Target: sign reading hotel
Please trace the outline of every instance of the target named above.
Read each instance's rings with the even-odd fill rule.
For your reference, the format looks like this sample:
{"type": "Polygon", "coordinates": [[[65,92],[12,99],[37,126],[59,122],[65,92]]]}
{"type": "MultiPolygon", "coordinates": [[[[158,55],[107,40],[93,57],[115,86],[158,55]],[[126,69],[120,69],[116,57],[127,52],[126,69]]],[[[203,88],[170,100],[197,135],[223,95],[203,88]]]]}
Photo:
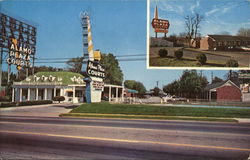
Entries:
{"type": "Polygon", "coordinates": [[[18,70],[19,70],[23,67],[30,67],[30,63],[31,55],[35,56],[36,46],[36,29],[35,27],[11,17],[1,13],[0,16],[0,22],[1,26],[0,31],[1,29],[0,36],[0,47],[3,48],[3,51],[8,52],[9,56],[6,60],[9,65],[16,65],[18,70]]]}
{"type": "Polygon", "coordinates": [[[165,33],[165,38],[166,36],[166,35],[168,32],[168,31],[170,24],[168,20],[160,19],[158,18],[158,14],[157,5],[155,9],[155,14],[153,19],[151,23],[153,28],[154,28],[154,30],[156,34],[156,39],[157,37],[157,33],[165,33]]]}

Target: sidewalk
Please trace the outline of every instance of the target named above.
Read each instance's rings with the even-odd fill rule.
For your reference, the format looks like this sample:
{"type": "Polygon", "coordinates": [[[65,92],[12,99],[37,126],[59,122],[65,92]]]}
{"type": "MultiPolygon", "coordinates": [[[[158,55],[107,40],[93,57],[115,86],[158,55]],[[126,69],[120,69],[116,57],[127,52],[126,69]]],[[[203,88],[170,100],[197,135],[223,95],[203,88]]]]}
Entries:
{"type": "Polygon", "coordinates": [[[0,108],[0,116],[28,116],[47,117],[60,117],[58,116],[62,113],[67,113],[71,111],[74,107],[80,105],[78,104],[73,104],[67,103],[69,104],[63,103],[59,103],[61,104],[52,104],[38,105],[26,106],[12,107],[4,108],[0,108]]]}

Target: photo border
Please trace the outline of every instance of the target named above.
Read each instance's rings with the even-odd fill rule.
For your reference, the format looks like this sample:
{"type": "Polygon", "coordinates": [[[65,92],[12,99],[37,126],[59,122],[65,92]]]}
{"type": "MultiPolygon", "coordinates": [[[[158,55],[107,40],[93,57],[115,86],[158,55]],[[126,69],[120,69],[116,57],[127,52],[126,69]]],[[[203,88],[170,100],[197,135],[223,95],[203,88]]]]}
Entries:
{"type": "Polygon", "coordinates": [[[146,50],[147,58],[146,64],[147,64],[146,68],[149,69],[162,69],[175,70],[173,69],[181,70],[188,69],[193,70],[191,69],[202,70],[250,70],[250,53],[249,56],[249,66],[247,67],[216,67],[167,67],[163,66],[161,67],[149,66],[149,56],[150,44],[149,40],[150,42],[150,1],[152,0],[147,0],[147,38],[147,46],[146,50]]]}

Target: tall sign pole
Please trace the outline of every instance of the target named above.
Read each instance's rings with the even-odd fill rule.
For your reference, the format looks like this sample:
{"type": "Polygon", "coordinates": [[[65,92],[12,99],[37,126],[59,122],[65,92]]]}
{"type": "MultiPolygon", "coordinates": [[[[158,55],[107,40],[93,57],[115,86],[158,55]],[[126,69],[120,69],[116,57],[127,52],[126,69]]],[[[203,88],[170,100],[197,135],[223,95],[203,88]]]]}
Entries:
{"type": "Polygon", "coordinates": [[[164,37],[166,37],[166,35],[168,32],[168,31],[170,24],[168,20],[160,19],[158,17],[158,12],[157,5],[155,9],[154,17],[151,23],[153,28],[154,28],[156,39],[157,37],[157,33],[164,33],[164,37]]]}
{"type": "Polygon", "coordinates": [[[84,80],[86,84],[85,92],[86,102],[89,103],[96,102],[100,102],[101,100],[101,94],[104,88],[104,85],[103,80],[105,77],[105,70],[103,66],[99,63],[101,56],[100,51],[94,51],[93,48],[93,44],[91,30],[90,18],[88,13],[86,12],[81,12],[80,16],[83,32],[83,58],[82,71],[84,75],[84,80]]]}

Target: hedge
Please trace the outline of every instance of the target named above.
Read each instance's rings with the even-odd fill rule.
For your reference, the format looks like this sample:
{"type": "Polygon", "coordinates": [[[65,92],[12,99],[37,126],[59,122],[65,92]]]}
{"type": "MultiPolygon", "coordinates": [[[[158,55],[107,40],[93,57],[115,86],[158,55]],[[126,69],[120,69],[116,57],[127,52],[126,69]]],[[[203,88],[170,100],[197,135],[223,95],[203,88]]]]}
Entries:
{"type": "Polygon", "coordinates": [[[30,101],[18,102],[14,102],[0,103],[0,107],[6,107],[21,106],[36,105],[45,104],[52,104],[52,101],[50,100],[39,100],[37,101],[30,101]]]}
{"type": "Polygon", "coordinates": [[[226,62],[226,67],[238,67],[239,65],[237,61],[233,59],[231,59],[226,62]]]}
{"type": "Polygon", "coordinates": [[[50,100],[40,100],[36,101],[29,101],[19,102],[18,105],[20,106],[33,105],[47,104],[52,104],[52,101],[50,100]]]}

